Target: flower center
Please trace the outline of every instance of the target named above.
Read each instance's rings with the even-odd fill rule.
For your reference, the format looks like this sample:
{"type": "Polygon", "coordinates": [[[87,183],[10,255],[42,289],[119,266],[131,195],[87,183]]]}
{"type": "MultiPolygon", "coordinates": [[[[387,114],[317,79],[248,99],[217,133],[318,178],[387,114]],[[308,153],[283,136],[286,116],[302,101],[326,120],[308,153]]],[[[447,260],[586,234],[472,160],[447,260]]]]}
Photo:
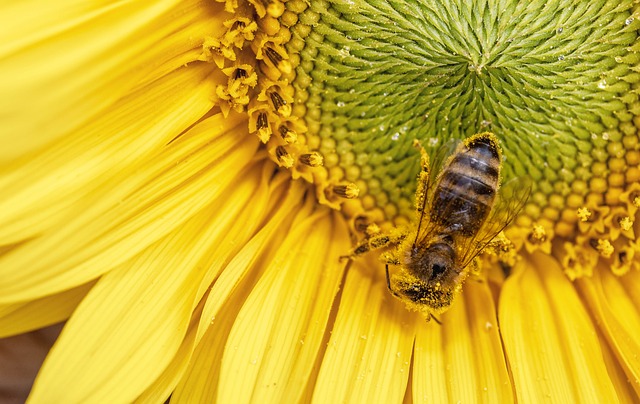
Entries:
{"type": "Polygon", "coordinates": [[[633,239],[619,239],[622,227],[632,228],[636,212],[622,196],[638,180],[639,72],[638,9],[631,0],[616,2],[569,1],[547,2],[427,1],[411,2],[330,0],[312,3],[299,13],[298,24],[291,28],[296,40],[288,45],[289,53],[298,55],[295,81],[296,101],[304,103],[309,145],[323,155],[331,179],[357,183],[364,208],[380,207],[387,218],[412,217],[416,177],[420,168],[418,152],[412,146],[413,139],[419,139],[431,155],[450,138],[464,138],[486,130],[496,133],[504,150],[503,180],[529,175],[534,184],[532,195],[518,222],[524,231],[522,241],[529,250],[552,250],[555,235],[575,239],[579,209],[610,209],[580,225],[586,239],[579,244],[609,261],[633,239]],[[596,234],[585,229],[595,223],[604,223],[596,234]],[[616,208],[617,220],[610,217],[612,208],[616,208]]]}
{"type": "Polygon", "coordinates": [[[533,179],[533,191],[517,222],[518,230],[511,236],[516,249],[543,250],[562,258],[575,276],[588,272],[587,266],[605,259],[621,273],[636,264],[634,243],[640,194],[640,145],[637,132],[640,122],[640,40],[640,7],[632,0],[610,1],[501,2],[452,0],[403,2],[377,0],[261,1],[225,0],[225,10],[230,13],[224,34],[205,40],[203,60],[216,62],[229,80],[216,91],[222,113],[236,111],[249,114],[249,130],[261,140],[276,163],[317,186],[318,201],[339,209],[342,200],[358,197],[362,208],[378,218],[406,222],[414,217],[414,195],[421,159],[413,143],[418,138],[431,156],[450,138],[464,139],[478,132],[490,131],[497,135],[504,152],[503,181],[525,176],[533,179]]]}

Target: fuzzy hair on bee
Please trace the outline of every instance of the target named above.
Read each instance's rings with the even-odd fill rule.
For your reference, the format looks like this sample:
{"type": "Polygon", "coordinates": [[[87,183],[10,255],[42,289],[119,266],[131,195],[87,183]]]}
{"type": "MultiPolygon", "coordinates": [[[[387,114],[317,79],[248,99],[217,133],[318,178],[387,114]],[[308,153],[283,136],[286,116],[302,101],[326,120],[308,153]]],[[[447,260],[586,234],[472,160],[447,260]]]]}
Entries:
{"type": "Polygon", "coordinates": [[[514,220],[528,199],[531,191],[531,181],[527,178],[514,179],[501,187],[502,150],[495,134],[484,132],[472,136],[463,141],[455,140],[447,143],[440,148],[432,161],[418,141],[413,142],[420,151],[421,169],[415,194],[416,215],[414,221],[406,226],[395,228],[388,232],[371,233],[354,247],[347,258],[353,259],[372,250],[386,249],[380,256],[385,265],[387,286],[392,295],[405,303],[408,309],[418,311],[428,320],[447,310],[460,292],[465,281],[468,277],[474,260],[500,232],[514,220]]]}

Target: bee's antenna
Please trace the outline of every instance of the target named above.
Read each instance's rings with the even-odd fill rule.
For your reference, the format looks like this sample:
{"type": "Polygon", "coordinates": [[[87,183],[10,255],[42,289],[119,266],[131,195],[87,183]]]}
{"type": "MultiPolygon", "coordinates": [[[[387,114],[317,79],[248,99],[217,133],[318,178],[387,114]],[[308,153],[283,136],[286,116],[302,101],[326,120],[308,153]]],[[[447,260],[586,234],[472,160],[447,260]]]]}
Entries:
{"type": "Polygon", "coordinates": [[[430,316],[428,320],[427,321],[429,321],[431,319],[433,319],[438,325],[442,326],[442,322],[436,317],[431,313],[430,312],[430,316]]]}

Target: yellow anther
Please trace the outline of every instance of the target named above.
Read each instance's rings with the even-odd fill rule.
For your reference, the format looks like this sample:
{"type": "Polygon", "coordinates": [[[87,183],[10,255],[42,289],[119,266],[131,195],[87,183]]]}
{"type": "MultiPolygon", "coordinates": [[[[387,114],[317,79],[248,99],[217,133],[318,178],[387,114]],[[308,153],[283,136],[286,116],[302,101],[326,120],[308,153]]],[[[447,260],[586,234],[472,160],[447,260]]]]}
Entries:
{"type": "Polygon", "coordinates": [[[546,240],[546,232],[543,226],[539,225],[534,225],[532,229],[531,235],[532,241],[535,241],[542,242],[546,240]]]}
{"type": "Polygon", "coordinates": [[[236,55],[234,50],[228,46],[222,43],[219,39],[211,37],[205,37],[202,47],[203,47],[203,53],[199,56],[198,60],[209,62],[214,62],[220,68],[224,67],[225,60],[236,61],[236,55]]]}
{"type": "Polygon", "coordinates": [[[359,194],[359,190],[356,185],[352,183],[344,184],[337,185],[333,187],[333,192],[340,197],[348,199],[352,199],[357,198],[358,194],[359,194]]]}
{"type": "Polygon", "coordinates": [[[619,221],[620,227],[623,229],[621,230],[627,231],[631,229],[633,224],[633,220],[629,217],[628,216],[621,218],[619,221]]]}
{"type": "Polygon", "coordinates": [[[270,109],[268,105],[260,103],[256,103],[256,106],[249,108],[248,112],[249,116],[249,132],[256,134],[263,143],[267,143],[271,137],[272,131],[269,121],[269,117],[268,110],[270,109]]]}
{"type": "Polygon", "coordinates": [[[316,152],[311,152],[313,153],[307,153],[300,155],[299,159],[301,163],[311,167],[317,167],[321,166],[323,162],[323,156],[316,152]]]}
{"type": "Polygon", "coordinates": [[[613,246],[609,241],[610,240],[603,239],[599,239],[597,242],[596,250],[599,252],[602,257],[606,258],[610,258],[614,251],[614,247],[613,246]]]}
{"type": "Polygon", "coordinates": [[[592,214],[590,210],[586,207],[582,207],[577,210],[577,214],[579,218],[582,222],[587,222],[589,218],[590,218],[592,214]]]}
{"type": "Polygon", "coordinates": [[[242,49],[246,41],[250,41],[254,39],[256,31],[258,27],[255,21],[244,17],[239,17],[229,20],[223,23],[229,30],[223,35],[222,42],[228,46],[234,46],[240,49],[242,49]]]}
{"type": "Polygon", "coordinates": [[[277,146],[275,150],[275,154],[278,162],[284,167],[289,168],[293,167],[294,163],[295,162],[293,158],[287,151],[284,146],[277,146]]]}

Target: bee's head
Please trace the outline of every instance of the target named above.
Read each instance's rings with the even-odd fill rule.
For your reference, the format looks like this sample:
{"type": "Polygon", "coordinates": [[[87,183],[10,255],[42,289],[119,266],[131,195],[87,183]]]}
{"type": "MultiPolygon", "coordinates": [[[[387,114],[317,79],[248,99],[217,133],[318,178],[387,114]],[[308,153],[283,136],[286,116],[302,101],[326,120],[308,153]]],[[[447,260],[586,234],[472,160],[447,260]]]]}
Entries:
{"type": "Polygon", "coordinates": [[[410,261],[407,268],[416,276],[425,282],[440,281],[444,281],[456,275],[458,271],[455,270],[455,253],[453,248],[449,243],[439,242],[431,245],[425,249],[414,248],[412,252],[410,261]]]}

